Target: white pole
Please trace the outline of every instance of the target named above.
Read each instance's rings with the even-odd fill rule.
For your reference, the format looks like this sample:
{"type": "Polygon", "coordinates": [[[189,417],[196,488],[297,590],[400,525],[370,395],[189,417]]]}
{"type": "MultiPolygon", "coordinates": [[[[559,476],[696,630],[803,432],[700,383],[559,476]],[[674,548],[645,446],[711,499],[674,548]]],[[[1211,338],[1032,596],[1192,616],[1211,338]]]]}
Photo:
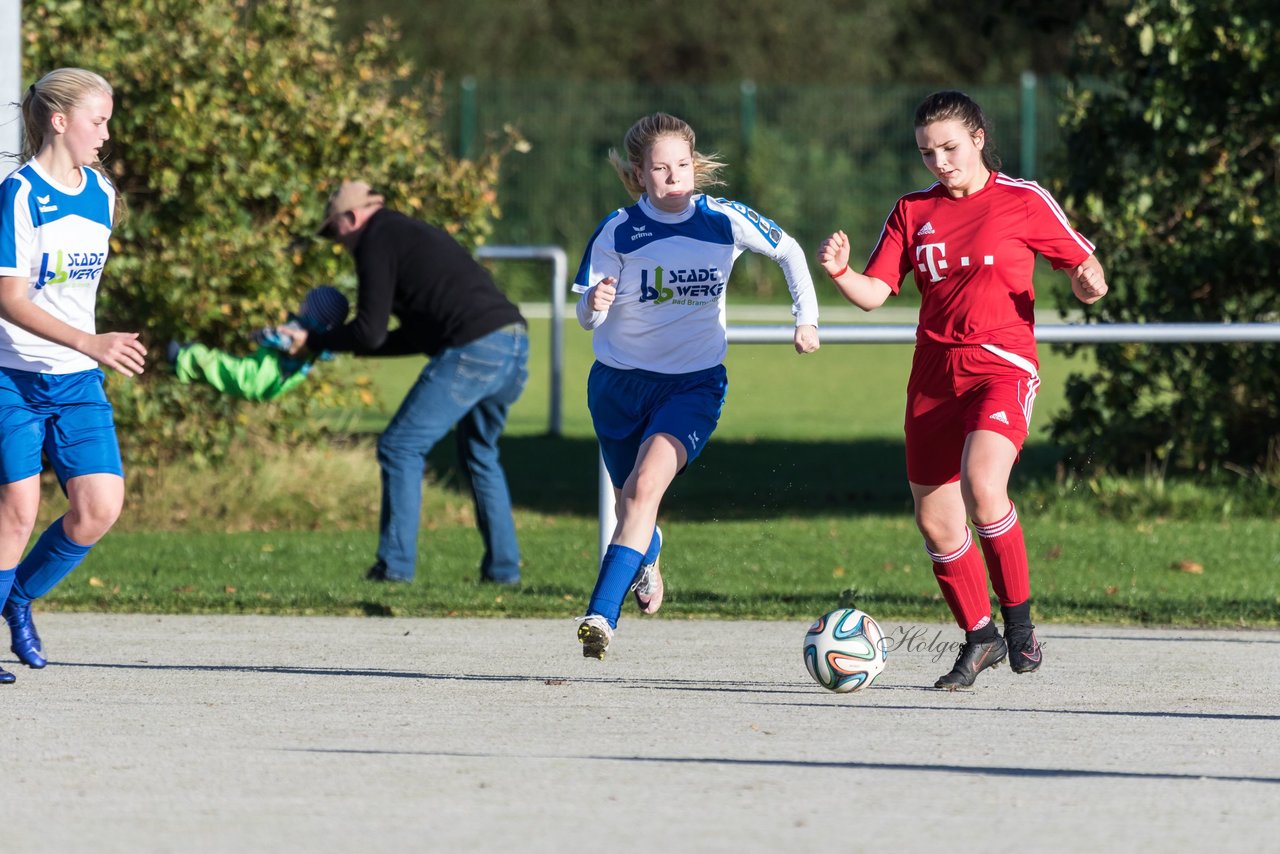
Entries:
{"type": "MultiPolygon", "coordinates": [[[[1149,323],[1042,324],[1036,325],[1036,339],[1044,343],[1195,343],[1280,342],[1280,323],[1149,323]]],[[[911,343],[915,341],[916,325],[869,325],[832,325],[821,328],[822,344],[911,343]]],[[[793,342],[794,326],[774,325],[732,325],[727,328],[728,342],[744,344],[789,344],[793,342]]],[[[612,487],[601,457],[599,465],[598,527],[601,559],[617,524],[612,487]]]]}
{"type": "Polygon", "coordinates": [[[600,455],[598,465],[598,556],[601,563],[609,545],[617,523],[614,489],[602,456],[600,455]]]}
{"type": "Polygon", "coordinates": [[[551,289],[551,350],[549,418],[548,431],[550,435],[560,436],[562,432],[563,359],[563,327],[566,310],[567,268],[567,256],[560,246],[514,246],[484,246],[477,249],[476,257],[480,259],[513,260],[550,260],[552,264],[551,289]]]}
{"type": "MultiPolygon", "coordinates": [[[[1200,343],[1273,342],[1280,341],[1280,322],[1248,323],[1196,323],[1106,323],[1036,324],[1035,337],[1041,343],[1200,343]]],[[[913,343],[916,336],[916,326],[903,324],[887,325],[850,324],[824,326],[821,331],[822,343],[872,344],[877,343],[913,343]]],[[[792,343],[795,327],[779,325],[728,326],[728,342],[750,344],[792,343]]]]}
{"type": "Polygon", "coordinates": [[[16,157],[21,151],[22,124],[19,106],[22,93],[22,83],[21,0],[0,0],[0,179],[18,165],[16,157]],[[6,155],[14,155],[16,159],[11,159],[6,155]]]}

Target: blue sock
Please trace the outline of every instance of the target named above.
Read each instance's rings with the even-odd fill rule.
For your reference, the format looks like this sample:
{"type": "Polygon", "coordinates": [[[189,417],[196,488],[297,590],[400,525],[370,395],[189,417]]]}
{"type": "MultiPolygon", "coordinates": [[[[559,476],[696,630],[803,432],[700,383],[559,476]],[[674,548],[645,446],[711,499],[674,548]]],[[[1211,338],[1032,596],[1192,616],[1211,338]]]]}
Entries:
{"type": "Polygon", "coordinates": [[[637,569],[636,575],[632,580],[633,585],[639,582],[643,566],[651,565],[657,561],[661,550],[662,542],[660,529],[656,526],[650,543],[643,557],[641,564],[641,569],[637,569]]]}
{"type": "Polygon", "coordinates": [[[617,544],[608,546],[602,563],[598,578],[587,609],[587,614],[597,614],[605,617],[611,627],[615,629],[623,601],[639,568],[643,555],[635,550],[617,544]]]}
{"type": "Polygon", "coordinates": [[[16,575],[16,567],[6,570],[0,570],[0,606],[3,606],[8,597],[16,575]]]}
{"type": "Polygon", "coordinates": [[[65,535],[62,516],[46,529],[26,556],[17,566],[15,578],[10,595],[18,604],[25,605],[49,592],[84,559],[92,547],[73,542],[65,535]]]}
{"type": "Polygon", "coordinates": [[[643,557],[642,565],[648,565],[654,563],[658,559],[661,549],[662,542],[659,528],[655,526],[654,533],[648,548],[643,557]]]}

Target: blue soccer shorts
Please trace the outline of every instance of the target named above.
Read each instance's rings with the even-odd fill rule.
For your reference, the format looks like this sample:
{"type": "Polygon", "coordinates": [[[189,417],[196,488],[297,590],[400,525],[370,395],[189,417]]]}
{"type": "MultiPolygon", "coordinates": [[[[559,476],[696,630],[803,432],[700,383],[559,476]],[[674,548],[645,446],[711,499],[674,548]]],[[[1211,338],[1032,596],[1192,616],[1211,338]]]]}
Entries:
{"type": "Polygon", "coordinates": [[[723,365],[686,374],[663,374],[642,370],[620,370],[595,362],[591,369],[588,381],[588,404],[606,468],[615,487],[621,489],[634,468],[641,445],[651,436],[662,433],[671,435],[683,444],[687,453],[686,467],[699,455],[717,425],[727,390],[727,373],[723,365]]]}
{"type": "Polygon", "coordinates": [[[90,474],[107,473],[123,476],[123,468],[111,405],[105,394],[103,372],[97,369],[67,374],[52,374],[0,368],[0,483],[13,483],[41,473],[43,451],[64,487],[69,478],[90,474]]]}

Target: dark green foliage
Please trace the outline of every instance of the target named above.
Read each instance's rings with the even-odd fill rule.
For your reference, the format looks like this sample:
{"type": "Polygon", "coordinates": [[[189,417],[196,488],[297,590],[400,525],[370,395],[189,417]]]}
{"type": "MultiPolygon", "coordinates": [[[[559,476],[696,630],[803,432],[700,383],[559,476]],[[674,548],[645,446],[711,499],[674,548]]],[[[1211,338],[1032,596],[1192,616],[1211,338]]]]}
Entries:
{"type": "MultiPolygon", "coordinates": [[[[495,133],[511,123],[531,148],[504,161],[499,191],[503,217],[494,227],[493,242],[508,244],[550,244],[565,247],[574,271],[592,231],[608,212],[632,202],[606,158],[610,148],[619,148],[627,128],[640,116],[663,109],[691,122],[701,151],[718,153],[728,164],[723,185],[710,191],[751,205],[778,222],[812,256],[821,240],[839,227],[849,234],[858,264],[866,260],[895,201],[902,194],[928,185],[933,180],[921,162],[910,124],[915,106],[932,88],[921,85],[805,85],[761,84],[745,91],[740,83],[641,85],[610,80],[588,81],[478,80],[473,91],[477,132],[495,133]]],[[[1009,175],[1044,178],[1025,170],[1021,155],[1024,128],[1020,87],[1017,83],[970,88],[995,124],[994,137],[1009,175]]],[[[786,284],[773,263],[746,252],[733,271],[732,294],[785,300],[786,284]]],[[[1043,166],[1059,142],[1056,121],[1062,107],[1063,87],[1059,80],[1042,79],[1037,86],[1035,143],[1043,166]]],[[[502,285],[523,300],[546,300],[546,272],[527,267],[502,271],[502,285]]],[[[452,128],[460,125],[458,86],[449,84],[445,119],[452,128]]],[[[906,299],[916,298],[915,286],[907,286],[906,299]]]]}
{"type": "Polygon", "coordinates": [[[408,85],[422,76],[392,55],[392,36],[383,29],[370,29],[346,45],[336,41],[330,0],[139,0],[123,3],[41,0],[24,4],[24,75],[32,80],[55,66],[79,65],[102,73],[116,89],[108,167],[128,203],[129,216],[116,227],[99,306],[100,329],[139,331],[151,353],[148,373],[134,382],[111,377],[111,392],[129,460],[150,462],[181,454],[216,455],[249,424],[270,425],[278,439],[308,432],[310,404],[352,402],[336,385],[310,381],[274,405],[250,404],[219,397],[206,388],[178,387],[162,366],[165,346],[171,337],[247,352],[251,330],[281,320],[311,285],[349,278],[350,263],[329,243],[311,239],[329,189],[341,178],[358,174],[386,192],[395,207],[433,219],[473,243],[487,236],[496,207],[497,152],[459,161],[433,129],[437,94],[408,85]]]}
{"type": "MultiPolygon", "coordinates": [[[[531,151],[504,164],[500,193],[503,216],[494,229],[496,243],[563,245],[575,266],[591,232],[606,213],[630,202],[604,156],[637,117],[659,109],[690,120],[703,150],[719,152],[729,164],[725,186],[712,192],[749,203],[781,224],[810,253],[836,227],[850,234],[856,255],[865,260],[896,197],[930,182],[915,147],[909,121],[920,97],[942,86],[967,86],[996,121],[996,136],[1010,174],[1041,178],[1021,162],[1020,73],[1031,68],[1041,74],[1039,147],[1041,166],[1056,143],[1060,92],[1050,77],[1064,67],[1071,29],[1086,0],[1047,4],[1024,0],[939,4],[930,0],[803,0],[782,5],[762,0],[738,0],[732,4],[651,0],[640,7],[597,0],[432,0],[369,0],[340,6],[339,25],[354,33],[372,17],[388,15],[405,34],[398,47],[421,67],[442,73],[448,82],[446,119],[462,152],[472,126],[483,132],[511,123],[531,142],[531,151]],[[473,77],[474,119],[459,107],[461,82],[473,77]]],[[[747,252],[734,270],[732,293],[785,301],[785,284],[772,264],[747,252]]],[[[527,265],[503,265],[502,285],[522,299],[546,299],[546,274],[527,265]]]]}
{"type": "MultiPolygon", "coordinates": [[[[1280,105],[1274,84],[1280,79],[1278,8],[1265,0],[1241,0],[1204,4],[1164,1],[1110,5],[1080,41],[1077,72],[1084,81],[1073,93],[1068,123],[1066,204],[1076,213],[1080,230],[1096,242],[1113,290],[1088,313],[1097,321],[1150,322],[1276,321],[1280,315],[1279,164],[1280,160],[1280,105]]],[[[1273,471],[1280,454],[1280,345],[1275,344],[1098,346],[1094,374],[1074,377],[1068,385],[1069,409],[1055,421],[1054,438],[1072,449],[1077,464],[1121,470],[1196,470],[1224,466],[1235,469],[1273,471]]]]}
{"type": "Polygon", "coordinates": [[[893,83],[931,84],[948,80],[984,83],[1012,82],[1026,68],[1042,73],[1060,72],[1071,44],[1066,35],[1089,0],[971,0],[965,3],[940,3],[932,0],[734,0],[730,3],[648,0],[640,5],[600,0],[366,0],[341,4],[339,22],[354,32],[372,18],[385,15],[395,19],[405,34],[401,48],[421,66],[455,78],[470,74],[482,80],[588,80],[656,84],[736,83],[749,78],[760,84],[844,84],[893,83]]]}

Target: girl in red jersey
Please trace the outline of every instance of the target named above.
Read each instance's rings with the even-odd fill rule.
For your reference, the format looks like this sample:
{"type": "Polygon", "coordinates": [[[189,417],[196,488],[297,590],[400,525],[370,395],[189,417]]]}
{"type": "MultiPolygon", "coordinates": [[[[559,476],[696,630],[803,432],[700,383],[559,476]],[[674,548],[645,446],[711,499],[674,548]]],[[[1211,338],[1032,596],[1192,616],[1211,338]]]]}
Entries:
{"type": "Polygon", "coordinates": [[[922,295],[916,347],[907,393],[905,433],[908,478],[915,505],[915,517],[944,597],[966,637],[952,670],[937,680],[935,688],[971,687],[978,673],[1008,658],[1015,673],[1032,672],[1040,666],[1042,654],[1031,623],[1028,560],[1017,512],[1007,493],[1009,477],[1026,437],[1038,383],[1032,273],[1037,253],[1068,273],[1075,296],[1088,305],[1104,296],[1108,288],[1092,244],[1072,228],[1056,201],[1038,184],[1001,175],[983,110],[963,92],[943,91],[926,97],[914,114],[915,137],[924,164],[938,181],[929,188],[902,196],[890,214],[862,275],[849,269],[849,240],[842,230],[823,241],[816,258],[848,301],[869,312],[883,304],[910,271],[922,295]],[[987,574],[1001,606],[1005,632],[1003,639],[992,620],[987,574]],[[976,548],[966,519],[973,519],[982,552],[976,548]]]}

